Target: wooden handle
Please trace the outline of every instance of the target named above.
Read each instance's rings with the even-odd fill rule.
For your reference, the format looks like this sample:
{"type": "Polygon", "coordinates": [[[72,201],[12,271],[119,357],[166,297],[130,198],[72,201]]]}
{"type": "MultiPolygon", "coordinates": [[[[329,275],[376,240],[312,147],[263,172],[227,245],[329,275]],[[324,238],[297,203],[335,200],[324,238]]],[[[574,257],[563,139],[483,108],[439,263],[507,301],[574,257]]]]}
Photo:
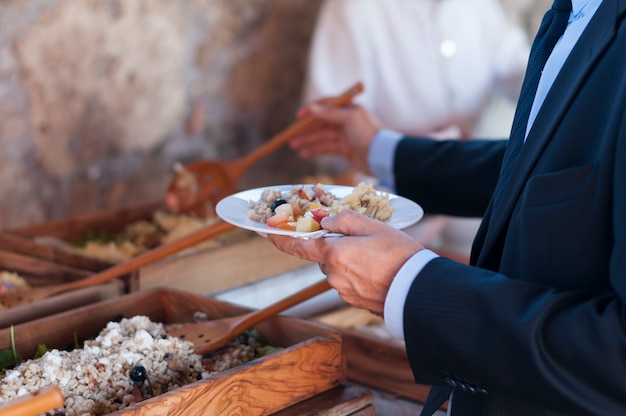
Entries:
{"type": "Polygon", "coordinates": [[[239,323],[234,332],[238,333],[267,319],[320,294],[332,288],[331,287],[325,277],[324,279],[293,294],[275,303],[260,309],[249,314],[246,319],[239,323]]]}
{"type": "MultiPolygon", "coordinates": [[[[287,128],[272,138],[247,156],[241,159],[242,170],[247,170],[247,168],[262,158],[273,152],[288,142],[292,138],[310,128],[317,120],[314,116],[308,116],[293,123],[287,128]]],[[[328,99],[324,104],[330,106],[344,106],[350,103],[354,97],[363,91],[365,86],[360,82],[358,82],[338,96],[328,99]]]]}
{"type": "Polygon", "coordinates": [[[103,283],[136,270],[146,265],[153,263],[166,257],[196,245],[204,241],[218,236],[235,228],[236,227],[226,222],[220,221],[220,222],[207,226],[193,233],[167,244],[160,246],[138,256],[126,262],[117,265],[84,279],[69,283],[63,286],[63,291],[103,283]]]}
{"type": "Polygon", "coordinates": [[[36,416],[61,407],[64,403],[64,398],[61,389],[57,386],[50,386],[32,394],[20,398],[6,404],[0,406],[0,415],[5,416],[36,416]]]}

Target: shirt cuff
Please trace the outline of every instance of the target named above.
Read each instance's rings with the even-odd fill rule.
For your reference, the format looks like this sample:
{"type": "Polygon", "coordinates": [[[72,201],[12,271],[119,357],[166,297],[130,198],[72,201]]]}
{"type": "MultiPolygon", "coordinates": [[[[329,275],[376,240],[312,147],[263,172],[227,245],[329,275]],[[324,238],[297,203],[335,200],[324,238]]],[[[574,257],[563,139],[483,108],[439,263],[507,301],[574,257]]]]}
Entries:
{"type": "Polygon", "coordinates": [[[414,254],[401,268],[398,272],[391,285],[386,297],[384,307],[384,319],[385,325],[389,333],[394,337],[400,339],[404,339],[404,308],[409,291],[415,279],[428,262],[435,258],[439,257],[437,254],[427,249],[423,249],[414,254]]]}
{"type": "Polygon", "coordinates": [[[368,157],[368,161],[370,169],[374,177],[378,179],[380,184],[391,190],[395,190],[395,182],[393,170],[395,153],[397,145],[404,136],[398,132],[386,129],[381,129],[376,134],[370,146],[368,157]]]}

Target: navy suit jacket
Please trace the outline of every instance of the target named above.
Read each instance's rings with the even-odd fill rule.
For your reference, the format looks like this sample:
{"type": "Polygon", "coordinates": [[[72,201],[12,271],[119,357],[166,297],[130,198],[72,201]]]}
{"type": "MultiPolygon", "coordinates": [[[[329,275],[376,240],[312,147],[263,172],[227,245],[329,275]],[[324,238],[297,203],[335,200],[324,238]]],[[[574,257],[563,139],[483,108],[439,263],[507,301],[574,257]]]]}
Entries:
{"type": "Polygon", "coordinates": [[[491,195],[497,180],[507,141],[456,141],[440,142],[419,138],[403,138],[396,152],[394,168],[398,193],[419,202],[426,212],[465,216],[484,216],[472,250],[470,265],[463,265],[441,257],[430,262],[416,278],[410,290],[404,313],[406,346],[415,379],[420,383],[455,386],[452,415],[626,415],[626,23],[626,0],[604,0],[560,72],[533,125],[496,212],[491,209],[491,195]]]}

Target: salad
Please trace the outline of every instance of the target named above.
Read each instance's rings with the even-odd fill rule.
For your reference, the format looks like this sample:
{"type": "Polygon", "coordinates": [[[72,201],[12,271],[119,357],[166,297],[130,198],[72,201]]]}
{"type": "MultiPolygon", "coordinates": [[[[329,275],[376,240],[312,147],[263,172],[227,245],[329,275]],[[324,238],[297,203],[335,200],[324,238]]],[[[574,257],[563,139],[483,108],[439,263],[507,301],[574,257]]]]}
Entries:
{"type": "Polygon", "coordinates": [[[326,190],[324,185],[320,183],[313,185],[294,185],[288,192],[269,188],[263,191],[258,201],[250,201],[250,207],[246,214],[251,220],[264,223],[269,227],[300,232],[310,232],[322,229],[320,223],[324,217],[337,214],[346,209],[351,209],[363,214],[371,204],[377,204],[378,210],[376,219],[386,221],[392,216],[393,208],[390,203],[388,194],[376,191],[371,184],[362,182],[347,196],[339,198],[326,190]]]}

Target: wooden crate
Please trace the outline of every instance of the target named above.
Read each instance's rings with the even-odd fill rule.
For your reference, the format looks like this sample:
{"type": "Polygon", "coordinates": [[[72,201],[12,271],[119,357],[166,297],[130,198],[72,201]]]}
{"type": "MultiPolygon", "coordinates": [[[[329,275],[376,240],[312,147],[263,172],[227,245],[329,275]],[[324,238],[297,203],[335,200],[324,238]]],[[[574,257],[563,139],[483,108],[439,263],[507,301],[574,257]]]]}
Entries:
{"type": "Polygon", "coordinates": [[[56,220],[25,226],[19,228],[8,230],[9,233],[32,239],[39,237],[46,236],[56,237],[61,240],[73,242],[78,241],[84,238],[88,231],[101,230],[106,230],[112,233],[123,230],[126,225],[132,222],[144,219],[149,219],[157,209],[164,209],[164,204],[160,202],[151,203],[111,210],[105,210],[91,214],[87,214],[56,220]]]}
{"type": "Polygon", "coordinates": [[[421,403],[425,402],[430,386],[415,383],[403,343],[384,336],[380,336],[374,331],[365,331],[368,325],[380,325],[380,319],[366,311],[355,308],[345,307],[313,317],[313,320],[326,324],[338,330],[341,334],[347,359],[347,379],[421,403]]]}
{"type": "MultiPolygon", "coordinates": [[[[275,247],[264,238],[253,232],[236,229],[232,232],[238,234],[231,242],[216,248],[188,250],[141,268],[138,272],[138,285],[141,290],[158,287],[168,287],[200,294],[209,294],[256,281],[261,279],[305,266],[309,263],[278,251],[275,247]]],[[[112,233],[123,230],[129,223],[144,219],[151,219],[155,211],[164,208],[162,203],[153,203],[144,205],[80,216],[33,225],[0,233],[0,248],[39,257],[71,266],[96,271],[100,271],[112,265],[107,262],[66,250],[61,247],[39,243],[49,237],[70,243],[82,240],[90,231],[103,230],[112,233]]]]}
{"type": "MultiPolygon", "coordinates": [[[[15,325],[59,312],[120,295],[128,289],[123,281],[117,280],[108,284],[84,288],[56,296],[52,298],[44,299],[28,304],[0,310],[0,329],[11,325],[15,325]]],[[[84,278],[90,275],[91,271],[83,270],[35,257],[28,256],[0,249],[0,270],[16,273],[22,277],[33,287],[61,284],[84,278]]]]}
{"type": "Polygon", "coordinates": [[[122,231],[126,225],[139,220],[149,219],[156,210],[162,207],[162,204],[153,203],[143,205],[113,210],[109,210],[73,217],[45,222],[3,231],[0,235],[0,249],[7,250],[63,264],[68,266],[97,272],[112,266],[111,262],[82,254],[64,247],[65,244],[72,244],[85,239],[91,232],[104,230],[112,234],[122,231]]]}
{"type": "Polygon", "coordinates": [[[352,383],[347,383],[322,393],[316,396],[273,414],[272,416],[374,416],[376,415],[373,403],[374,396],[372,391],[362,386],[355,385],[352,383]]]}
{"type": "MultiPolygon", "coordinates": [[[[149,415],[219,415],[223,414],[258,415],[271,414],[343,384],[345,380],[346,367],[340,335],[330,328],[320,324],[282,316],[278,316],[257,326],[267,339],[269,344],[286,348],[278,352],[133,405],[113,414],[130,416],[149,415]]],[[[129,294],[16,326],[14,331],[17,350],[23,357],[32,354],[37,344],[44,343],[50,348],[63,348],[72,343],[75,336],[80,340],[92,338],[110,321],[137,315],[146,315],[153,321],[171,323],[191,321],[194,312],[202,310],[211,318],[231,316],[246,312],[244,308],[186,292],[169,289],[155,289],[129,294]]],[[[10,348],[10,335],[8,329],[0,330],[0,349],[10,348]]]]}

